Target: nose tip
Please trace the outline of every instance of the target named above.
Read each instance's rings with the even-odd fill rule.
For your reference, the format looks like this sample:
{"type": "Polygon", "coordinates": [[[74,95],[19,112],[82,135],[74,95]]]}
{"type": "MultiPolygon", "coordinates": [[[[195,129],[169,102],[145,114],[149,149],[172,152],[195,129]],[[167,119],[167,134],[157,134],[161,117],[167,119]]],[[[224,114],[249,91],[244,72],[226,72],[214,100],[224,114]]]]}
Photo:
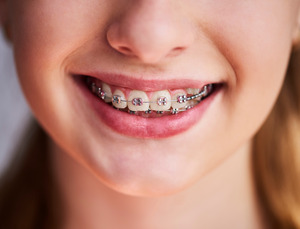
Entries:
{"type": "Polygon", "coordinates": [[[163,37],[159,34],[154,34],[152,31],[151,35],[147,35],[145,32],[143,33],[137,31],[138,29],[133,30],[131,27],[131,31],[120,32],[117,27],[117,31],[109,30],[107,37],[108,41],[111,47],[120,53],[126,56],[138,58],[140,60],[145,63],[153,63],[158,62],[163,59],[167,57],[171,57],[179,55],[187,48],[187,45],[182,42],[174,43],[180,39],[180,38],[174,36],[175,39],[172,38],[173,34],[165,34],[163,37]]]}
{"type": "Polygon", "coordinates": [[[127,12],[123,17],[109,26],[107,33],[107,39],[110,46],[119,53],[127,57],[134,57],[145,63],[156,63],[168,57],[178,56],[186,50],[193,41],[193,32],[187,27],[185,23],[178,21],[178,17],[171,15],[163,10],[158,11],[147,7],[142,7],[133,11],[127,12]]]}

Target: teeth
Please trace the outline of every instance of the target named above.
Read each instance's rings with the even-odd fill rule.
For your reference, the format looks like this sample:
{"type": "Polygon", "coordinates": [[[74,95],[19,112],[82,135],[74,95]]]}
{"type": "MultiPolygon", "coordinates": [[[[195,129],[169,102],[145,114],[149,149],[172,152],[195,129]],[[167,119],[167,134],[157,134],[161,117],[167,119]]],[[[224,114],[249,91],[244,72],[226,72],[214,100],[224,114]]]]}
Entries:
{"type": "Polygon", "coordinates": [[[177,114],[179,111],[179,109],[177,108],[173,108],[171,111],[172,114],[177,114]]]}
{"type": "Polygon", "coordinates": [[[106,93],[105,94],[104,100],[106,103],[110,103],[112,101],[111,97],[112,99],[112,94],[110,86],[104,83],[102,83],[102,92],[106,93]]]}
{"type": "Polygon", "coordinates": [[[186,94],[183,90],[182,92],[178,92],[173,95],[172,98],[172,108],[182,108],[186,107],[187,103],[186,99],[185,101],[186,95],[186,94]]]}
{"type": "Polygon", "coordinates": [[[186,107],[193,107],[195,106],[200,102],[195,100],[191,100],[187,102],[186,107]]]}
{"type": "Polygon", "coordinates": [[[90,86],[91,89],[93,93],[97,93],[97,87],[95,83],[92,83],[90,86]]]}
{"type": "Polygon", "coordinates": [[[127,107],[129,108],[125,110],[132,114],[140,114],[136,112],[142,111],[146,114],[150,114],[152,111],[158,114],[164,114],[165,110],[173,114],[190,109],[197,105],[203,98],[207,97],[211,93],[214,88],[214,84],[205,85],[202,89],[196,88],[177,89],[171,92],[167,90],[158,91],[150,93],[152,98],[151,97],[150,101],[145,91],[134,90],[130,91],[128,89],[124,89],[128,91],[124,92],[119,89],[114,90],[114,92],[112,95],[112,90],[109,85],[100,81],[93,82],[93,81],[87,79],[86,82],[90,90],[96,95],[107,103],[112,103],[113,107],[120,109],[124,109],[127,107]],[[125,94],[129,95],[127,99],[125,96],[125,94]]]}
{"type": "Polygon", "coordinates": [[[149,110],[149,100],[147,95],[145,92],[136,90],[134,90],[130,92],[128,99],[128,106],[129,110],[134,111],[145,111],[149,110]]]}
{"type": "Polygon", "coordinates": [[[120,90],[117,89],[113,94],[112,99],[112,103],[114,107],[121,109],[123,109],[127,107],[127,102],[123,101],[126,100],[124,93],[120,90]]]}
{"type": "Polygon", "coordinates": [[[187,88],[186,90],[187,94],[189,94],[194,95],[199,93],[200,91],[200,89],[196,88],[187,88]]]}
{"type": "Polygon", "coordinates": [[[152,103],[150,105],[151,110],[161,111],[165,111],[170,109],[171,105],[171,97],[170,93],[166,90],[162,90],[164,91],[160,91],[154,92],[151,99],[152,103]]]}
{"type": "Polygon", "coordinates": [[[208,85],[204,86],[204,95],[202,96],[207,96],[211,90],[212,89],[212,85],[208,85]]]}

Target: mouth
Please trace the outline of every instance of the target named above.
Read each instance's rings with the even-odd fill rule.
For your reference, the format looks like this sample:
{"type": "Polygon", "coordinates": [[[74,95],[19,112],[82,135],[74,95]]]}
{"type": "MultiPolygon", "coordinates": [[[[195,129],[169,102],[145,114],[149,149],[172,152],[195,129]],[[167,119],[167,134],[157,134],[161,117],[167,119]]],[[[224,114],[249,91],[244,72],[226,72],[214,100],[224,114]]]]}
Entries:
{"type": "Polygon", "coordinates": [[[122,112],[126,112],[130,114],[150,118],[156,118],[169,115],[173,115],[192,109],[209,96],[222,85],[219,84],[209,84],[205,85],[201,88],[193,88],[169,90],[164,90],[149,92],[138,90],[133,90],[125,88],[119,88],[112,85],[109,85],[97,79],[87,76],[86,75],[85,82],[89,90],[100,99],[114,108],[122,112]]]}
{"type": "Polygon", "coordinates": [[[97,112],[104,123],[115,131],[124,135],[141,138],[163,138],[173,136],[183,132],[188,129],[199,120],[202,115],[215,96],[223,87],[224,83],[202,83],[200,87],[181,88],[177,87],[168,88],[156,90],[142,90],[126,87],[118,86],[122,84],[114,84],[102,81],[98,78],[88,75],[74,75],[77,82],[79,82],[80,88],[91,103],[92,106],[97,112]]]}

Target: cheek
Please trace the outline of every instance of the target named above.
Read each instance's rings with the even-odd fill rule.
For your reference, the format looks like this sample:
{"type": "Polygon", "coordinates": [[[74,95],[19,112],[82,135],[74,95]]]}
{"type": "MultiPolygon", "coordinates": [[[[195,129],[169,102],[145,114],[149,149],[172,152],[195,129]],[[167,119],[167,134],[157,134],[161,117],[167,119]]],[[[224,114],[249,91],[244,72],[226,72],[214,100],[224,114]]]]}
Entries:
{"type": "Polygon", "coordinates": [[[226,9],[222,15],[222,24],[217,17],[215,24],[215,40],[219,43],[223,53],[224,53],[234,69],[236,77],[236,84],[229,93],[230,102],[229,106],[233,107],[232,111],[239,111],[231,117],[246,117],[240,124],[253,130],[253,123],[261,124],[270,111],[277,97],[283,82],[289,58],[293,27],[296,15],[290,2],[256,2],[261,6],[253,8],[246,3],[245,10],[240,10],[233,14],[226,14],[226,9]]]}
{"type": "MultiPolygon", "coordinates": [[[[57,0],[47,1],[49,0],[29,1],[14,0],[10,2],[9,9],[11,15],[13,40],[16,64],[18,73],[23,90],[34,112],[44,120],[47,120],[49,126],[55,123],[55,116],[57,111],[63,112],[69,110],[67,98],[65,94],[68,77],[65,73],[67,58],[83,44],[92,37],[100,36],[99,28],[104,29],[106,21],[106,14],[108,15],[110,10],[102,4],[102,8],[95,7],[96,1],[91,0],[89,5],[83,0],[72,1],[70,0],[63,1],[57,0]],[[101,14],[101,20],[98,18],[101,14]],[[97,14],[94,13],[98,10],[97,14]]],[[[65,121],[67,117],[61,117],[65,121]]]]}
{"type": "Polygon", "coordinates": [[[95,10],[92,6],[94,4],[87,4],[83,7],[78,7],[80,0],[76,1],[67,0],[62,2],[57,0],[51,1],[42,0],[37,3],[33,1],[28,2],[20,1],[16,7],[12,8],[11,13],[13,16],[13,31],[16,54],[17,58],[27,62],[29,66],[35,65],[40,66],[43,70],[48,68],[55,67],[57,68],[57,64],[62,62],[66,55],[75,50],[97,32],[97,28],[103,28],[105,21],[105,14],[102,15],[102,21],[92,15],[95,10]]]}
{"type": "MultiPolygon", "coordinates": [[[[205,142],[201,144],[207,146],[206,152],[210,152],[211,156],[206,158],[205,165],[214,165],[222,158],[227,157],[241,145],[250,140],[257,131],[267,117],[275,102],[283,82],[289,58],[292,33],[296,15],[289,2],[280,4],[267,2],[269,3],[261,3],[261,7],[258,12],[256,8],[252,10],[251,6],[234,10],[231,5],[227,6],[211,8],[208,12],[214,12],[214,14],[204,15],[209,23],[205,29],[220,51],[225,57],[230,64],[235,74],[235,79],[228,86],[226,94],[220,103],[217,114],[213,119],[207,121],[205,142]]],[[[197,130],[195,129],[194,137],[197,135],[197,130]]],[[[198,143],[194,143],[195,150],[198,143]]],[[[246,0],[243,4],[247,4],[246,0]]],[[[197,142],[201,143],[201,139],[197,142]]]]}

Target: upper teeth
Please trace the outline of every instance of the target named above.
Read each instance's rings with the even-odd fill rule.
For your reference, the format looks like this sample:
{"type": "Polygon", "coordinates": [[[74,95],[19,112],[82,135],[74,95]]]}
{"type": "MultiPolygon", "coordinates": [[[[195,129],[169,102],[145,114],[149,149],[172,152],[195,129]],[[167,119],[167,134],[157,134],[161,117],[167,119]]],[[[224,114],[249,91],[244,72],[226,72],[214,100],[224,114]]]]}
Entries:
{"type": "Polygon", "coordinates": [[[113,93],[111,88],[108,84],[102,83],[100,87],[94,82],[88,81],[90,87],[93,93],[96,94],[107,103],[112,103],[115,108],[122,109],[128,107],[129,111],[132,113],[139,111],[143,111],[149,113],[149,111],[153,110],[161,113],[165,111],[170,111],[173,115],[181,111],[186,110],[191,108],[195,105],[200,102],[201,99],[209,94],[212,88],[212,84],[206,85],[201,89],[193,88],[189,88],[185,90],[177,90],[172,96],[168,90],[157,91],[149,94],[152,96],[150,100],[146,92],[137,90],[133,90],[129,92],[127,99],[124,92],[119,89],[115,89],[113,93]]]}
{"type": "Polygon", "coordinates": [[[162,90],[164,91],[158,91],[153,93],[151,100],[155,102],[151,103],[150,102],[150,106],[151,110],[162,111],[169,110],[171,106],[171,97],[170,93],[166,90],[162,90]]]}
{"type": "Polygon", "coordinates": [[[102,93],[102,100],[103,98],[105,102],[112,102],[112,94],[110,86],[104,83],[102,83],[102,92],[106,93],[105,94],[105,95],[104,97],[102,93]]]}
{"type": "Polygon", "coordinates": [[[175,93],[172,97],[172,108],[184,108],[187,104],[187,97],[184,91],[183,90],[180,92],[175,93]]]}
{"type": "Polygon", "coordinates": [[[136,90],[134,90],[130,92],[128,99],[128,108],[133,111],[145,111],[149,110],[149,103],[146,102],[149,101],[147,94],[145,92],[136,90]]]}
{"type": "Polygon", "coordinates": [[[123,92],[121,90],[117,89],[113,94],[112,104],[117,108],[122,109],[126,108],[127,106],[127,102],[125,98],[125,96],[123,92]]]}

